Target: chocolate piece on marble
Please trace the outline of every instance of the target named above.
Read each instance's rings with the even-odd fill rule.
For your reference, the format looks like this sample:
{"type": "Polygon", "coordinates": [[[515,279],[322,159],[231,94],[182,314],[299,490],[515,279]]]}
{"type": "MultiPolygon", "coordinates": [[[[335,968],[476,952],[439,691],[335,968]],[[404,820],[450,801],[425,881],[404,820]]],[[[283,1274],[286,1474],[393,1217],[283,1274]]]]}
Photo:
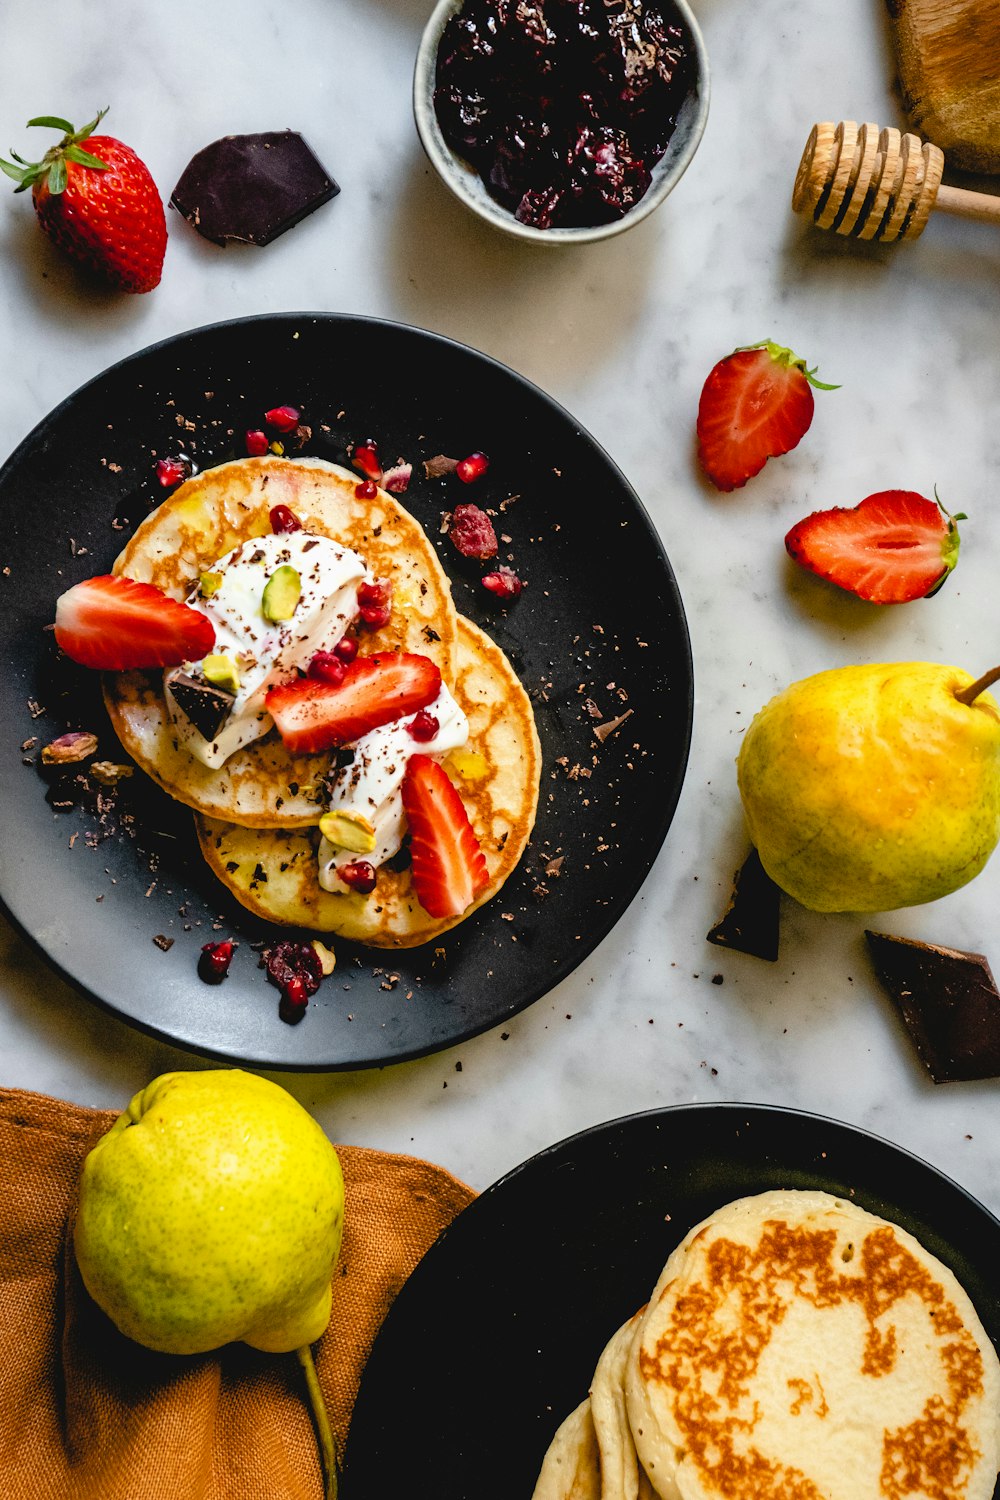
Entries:
{"type": "Polygon", "coordinates": [[[935,1083],[1000,1077],[1000,996],[986,956],[866,930],[865,934],[877,977],[900,1012],[918,1054],[935,1083]]]}
{"type": "Polygon", "coordinates": [[[773,962],[777,960],[779,948],[779,918],[780,890],[764,870],[756,850],[752,849],[747,859],[735,875],[733,890],[728,907],[720,920],[706,936],[709,942],[773,962]]]}
{"type": "Polygon", "coordinates": [[[172,193],[170,202],[201,235],[222,246],[232,241],[265,246],[341,191],[299,133],[288,131],[226,136],[201,149],[189,162],[172,193]]]}

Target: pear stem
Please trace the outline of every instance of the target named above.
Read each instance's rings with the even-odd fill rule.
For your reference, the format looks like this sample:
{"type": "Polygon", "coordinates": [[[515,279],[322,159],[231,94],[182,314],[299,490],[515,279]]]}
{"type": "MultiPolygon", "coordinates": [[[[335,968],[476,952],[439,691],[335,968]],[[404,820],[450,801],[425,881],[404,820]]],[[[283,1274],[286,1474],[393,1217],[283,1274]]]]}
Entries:
{"type": "Polygon", "coordinates": [[[1000,666],[997,666],[984,674],[971,684],[955,693],[956,700],[970,707],[979,695],[1000,679],[1000,666]]]}
{"type": "Polygon", "coordinates": [[[308,1344],[297,1349],[295,1353],[304,1373],[318,1439],[325,1483],[325,1500],[337,1500],[338,1487],[336,1445],[316,1370],[311,1348],[308,1344]]]}

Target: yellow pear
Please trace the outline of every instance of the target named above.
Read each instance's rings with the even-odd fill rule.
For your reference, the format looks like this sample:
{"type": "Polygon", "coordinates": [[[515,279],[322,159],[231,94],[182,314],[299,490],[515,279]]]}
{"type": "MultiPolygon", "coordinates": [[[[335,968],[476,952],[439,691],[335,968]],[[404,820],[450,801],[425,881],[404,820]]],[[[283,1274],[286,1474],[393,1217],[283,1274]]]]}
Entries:
{"type": "Polygon", "coordinates": [[[922,662],[845,666],[798,681],[773,698],[755,717],[744,738],[737,764],[739,787],[750,835],[769,877],[804,906],[817,911],[875,911],[925,903],[957,890],[981,871],[1000,838],[1000,709],[985,689],[1000,671],[976,681],[959,667],[922,662]]]}
{"type": "Polygon", "coordinates": [[[123,1333],[151,1349],[180,1354],[204,1353],[236,1339],[271,1353],[298,1350],[319,1338],[330,1320],[332,1271],[339,1252],[343,1225],[344,1183],[336,1151],[316,1121],[284,1088],[257,1076],[236,1069],[165,1073],[140,1092],[84,1161],[74,1236],[76,1256],[87,1291],[123,1333]]]}

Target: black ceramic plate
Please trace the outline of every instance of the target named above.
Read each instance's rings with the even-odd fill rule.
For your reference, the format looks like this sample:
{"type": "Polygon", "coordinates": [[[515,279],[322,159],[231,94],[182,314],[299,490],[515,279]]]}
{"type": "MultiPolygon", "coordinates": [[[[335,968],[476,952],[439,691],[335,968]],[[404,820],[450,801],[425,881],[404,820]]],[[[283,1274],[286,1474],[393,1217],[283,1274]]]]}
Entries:
{"type": "Polygon", "coordinates": [[[379,1334],[365,1372],[348,1439],[342,1500],[377,1500],[394,1493],[433,1500],[528,1500],[554,1429],[585,1395],[599,1355],[613,1332],[646,1301],[670,1252],[694,1224],[735,1197],[778,1188],[822,1188],[903,1226],[952,1269],[972,1299],[991,1338],[1000,1343],[1000,1223],[947,1177],[887,1142],[835,1121],[783,1109],[730,1104],[672,1108],[624,1118],[582,1133],[534,1157],[482,1194],[446,1230],[406,1282],[379,1334]]]}
{"type": "Polygon", "coordinates": [[[666,834],[680,789],[690,737],[692,678],[687,629],[674,577],[649,518],[619,470],[568,414],[531,384],[474,350],[402,325],[334,315],[278,315],[207,327],[150,348],[104,373],[48,416],[0,470],[0,522],[5,540],[0,579],[0,716],[7,743],[0,756],[0,897],[13,920],[59,971],[88,995],[150,1033],[207,1054],[271,1067],[344,1068],[384,1063],[438,1049],[505,1020],[569,974],[609,931],[637,892],[666,834]],[[486,627],[511,658],[533,698],[544,755],[542,794],[532,846],[499,897],[454,932],[420,950],[380,954],[337,943],[338,966],[296,1028],[283,1024],[252,945],[273,941],[277,930],[256,922],[222,892],[198,856],[190,814],[137,774],[99,807],[71,776],[42,773],[38,748],[69,727],[100,733],[100,757],[122,758],[102,709],[96,676],[59,660],[49,633],[55,599],[71,583],[108,569],[128,534],[163,494],[154,477],[155,457],[184,452],[203,467],[243,454],[243,434],[279,403],[298,406],[312,432],[303,452],[345,462],[348,443],[375,436],[389,463],[401,454],[415,465],[405,502],[438,545],[461,611],[486,627]],[[502,548],[528,586],[505,611],[440,532],[442,512],[471,499],[496,509],[502,548]],[[491,456],[490,470],[472,489],[452,479],[426,480],[421,460],[443,453],[459,458],[479,448],[491,456]],[[241,939],[230,977],[217,989],[195,976],[199,947],[224,932],[241,939]],[[592,728],[628,711],[628,720],[602,742],[592,728]],[[561,855],[559,874],[546,876],[546,864],[561,855]]]}

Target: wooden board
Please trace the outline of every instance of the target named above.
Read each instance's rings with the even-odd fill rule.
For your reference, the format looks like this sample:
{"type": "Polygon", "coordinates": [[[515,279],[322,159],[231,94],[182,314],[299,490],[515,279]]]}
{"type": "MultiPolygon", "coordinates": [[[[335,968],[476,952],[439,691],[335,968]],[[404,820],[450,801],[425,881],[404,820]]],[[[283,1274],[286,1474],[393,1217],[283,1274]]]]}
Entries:
{"type": "Polygon", "coordinates": [[[1000,0],[885,0],[896,49],[904,104],[913,127],[944,150],[948,164],[967,170],[1000,173],[1000,0]]]}

